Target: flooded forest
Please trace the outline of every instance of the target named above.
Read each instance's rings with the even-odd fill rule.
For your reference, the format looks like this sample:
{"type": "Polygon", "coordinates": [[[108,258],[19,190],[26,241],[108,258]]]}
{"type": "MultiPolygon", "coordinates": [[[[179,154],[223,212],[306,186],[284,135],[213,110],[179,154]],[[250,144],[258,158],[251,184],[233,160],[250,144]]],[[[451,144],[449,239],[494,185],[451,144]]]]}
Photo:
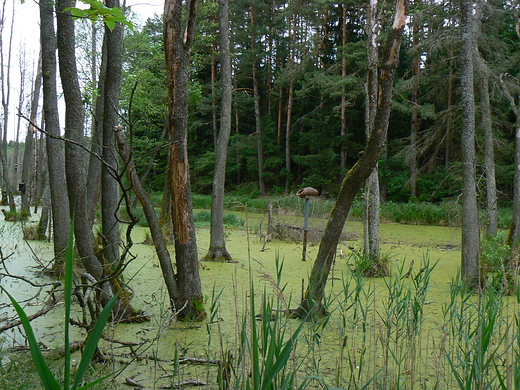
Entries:
{"type": "Polygon", "coordinates": [[[520,21],[517,3],[464,0],[456,3],[398,0],[388,3],[371,0],[364,3],[323,1],[223,0],[166,0],[134,5],[116,0],[63,0],[19,3],[5,0],[0,7],[0,192],[0,387],[7,389],[168,389],[179,388],[276,390],[289,389],[520,389],[520,288],[520,132],[519,67],[520,21]]]}

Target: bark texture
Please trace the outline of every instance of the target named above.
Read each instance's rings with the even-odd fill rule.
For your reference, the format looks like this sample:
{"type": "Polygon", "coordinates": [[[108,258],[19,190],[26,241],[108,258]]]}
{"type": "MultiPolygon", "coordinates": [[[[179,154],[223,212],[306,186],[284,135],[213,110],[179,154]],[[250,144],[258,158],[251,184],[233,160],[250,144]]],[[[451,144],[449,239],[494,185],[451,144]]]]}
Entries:
{"type": "Polygon", "coordinates": [[[475,22],[473,17],[474,3],[470,0],[462,0],[462,45],[460,57],[462,66],[461,85],[463,108],[462,146],[463,188],[462,229],[461,275],[464,281],[473,287],[477,287],[479,283],[479,249],[480,245],[478,215],[476,182],[475,123],[474,76],[474,63],[475,33],[475,22]]]}
{"type": "Polygon", "coordinates": [[[196,13],[196,0],[185,2],[181,0],[166,0],[164,8],[164,39],[166,64],[168,79],[169,105],[169,113],[167,123],[170,141],[169,156],[169,177],[172,194],[171,210],[174,236],[179,297],[174,304],[180,318],[200,320],[206,316],[202,305],[203,300],[199,269],[198,256],[193,216],[188,157],[187,152],[189,60],[195,31],[196,13]],[[187,11],[183,18],[183,10],[187,11]]]}
{"type": "Polygon", "coordinates": [[[45,121],[47,155],[51,199],[54,253],[56,260],[56,269],[61,269],[68,242],[70,227],[69,203],[66,183],[63,142],[55,138],[60,135],[57,99],[56,37],[54,27],[54,1],[42,1],[40,5],[40,33],[42,52],[43,109],[45,121]]]}

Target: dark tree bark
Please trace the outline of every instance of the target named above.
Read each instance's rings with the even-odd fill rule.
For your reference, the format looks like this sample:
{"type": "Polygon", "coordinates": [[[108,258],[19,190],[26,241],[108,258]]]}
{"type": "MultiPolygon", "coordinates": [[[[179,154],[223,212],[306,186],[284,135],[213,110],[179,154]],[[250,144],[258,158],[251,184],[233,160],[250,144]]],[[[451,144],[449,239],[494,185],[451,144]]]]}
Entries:
{"type": "Polygon", "coordinates": [[[407,0],[397,0],[395,10],[394,21],[385,43],[379,80],[380,92],[373,131],[365,149],[360,158],[345,176],[334,207],[332,211],[319,247],[317,257],[310,275],[308,286],[299,308],[294,313],[300,316],[313,315],[320,315],[324,314],[323,300],[325,288],[329,273],[334,260],[340,235],[343,229],[350,208],[355,197],[376,165],[383,149],[386,138],[391,107],[393,83],[395,78],[395,74],[399,59],[399,50],[407,13],[407,0]]]}
{"type": "Polygon", "coordinates": [[[56,48],[56,38],[54,28],[54,1],[42,1],[40,5],[40,34],[42,53],[43,108],[45,122],[47,155],[52,213],[54,242],[55,270],[61,270],[68,241],[70,226],[69,202],[67,192],[64,156],[64,147],[63,142],[55,138],[60,135],[59,119],[57,101],[57,89],[56,48]]]}
{"type": "Polygon", "coordinates": [[[475,109],[473,77],[474,68],[475,38],[474,4],[472,0],[462,0],[462,14],[461,18],[462,36],[462,45],[460,57],[462,66],[461,83],[463,110],[463,124],[461,137],[462,143],[463,200],[462,217],[462,241],[461,274],[464,281],[474,287],[478,287],[479,281],[479,252],[480,244],[476,184],[476,163],[475,140],[475,109]]]}
{"type": "Polygon", "coordinates": [[[203,260],[224,261],[233,259],[226,248],[224,234],[224,225],[223,221],[224,213],[224,192],[226,171],[227,153],[231,129],[232,89],[231,64],[229,34],[229,19],[228,0],[219,0],[221,71],[222,94],[220,124],[220,129],[217,140],[216,147],[216,156],[212,194],[211,217],[210,245],[209,250],[203,260]]]}
{"type": "Polygon", "coordinates": [[[169,156],[169,177],[172,193],[172,203],[171,207],[176,259],[177,277],[179,292],[179,297],[174,304],[180,318],[200,320],[204,318],[206,314],[202,306],[203,300],[193,215],[187,147],[188,119],[188,90],[190,53],[195,32],[196,16],[196,0],[166,0],[164,8],[164,37],[166,66],[168,78],[169,104],[169,113],[167,123],[170,141],[169,156]]]}

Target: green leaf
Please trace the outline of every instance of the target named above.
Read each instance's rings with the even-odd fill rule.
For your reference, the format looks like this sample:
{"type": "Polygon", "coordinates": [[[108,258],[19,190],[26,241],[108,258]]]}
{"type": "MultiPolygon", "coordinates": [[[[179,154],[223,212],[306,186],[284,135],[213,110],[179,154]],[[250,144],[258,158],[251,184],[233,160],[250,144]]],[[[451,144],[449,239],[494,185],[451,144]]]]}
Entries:
{"type": "Polygon", "coordinates": [[[88,369],[97,347],[100,338],[101,338],[104,328],[108,321],[112,310],[119,296],[120,291],[115,294],[104,307],[96,322],[87,339],[84,349],[81,361],[76,372],[75,379],[71,390],[76,390],[81,383],[88,369]]]}
{"type": "Polygon", "coordinates": [[[30,347],[32,357],[36,368],[46,390],[62,390],[56,379],[50,370],[39,348],[39,346],[28,318],[22,307],[16,301],[7,291],[2,285],[0,289],[6,293],[14,307],[21,321],[27,337],[30,347]]]}
{"type": "Polygon", "coordinates": [[[104,21],[106,25],[112,32],[115,27],[115,21],[107,19],[106,17],[104,20],[104,21]]]}

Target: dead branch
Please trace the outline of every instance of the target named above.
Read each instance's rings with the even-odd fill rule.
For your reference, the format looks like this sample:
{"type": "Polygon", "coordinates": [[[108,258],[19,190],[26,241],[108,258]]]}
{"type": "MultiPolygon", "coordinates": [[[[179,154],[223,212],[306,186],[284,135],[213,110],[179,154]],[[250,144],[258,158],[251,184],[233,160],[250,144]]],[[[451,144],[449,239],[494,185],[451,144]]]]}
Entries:
{"type": "MultiPolygon", "coordinates": [[[[35,319],[44,315],[54,308],[57,302],[58,301],[52,298],[46,302],[44,307],[39,311],[33,314],[28,316],[29,321],[31,321],[35,319]]],[[[17,319],[19,320],[12,321],[0,327],[0,333],[18,326],[22,324],[21,320],[17,319]]]]}
{"type": "Polygon", "coordinates": [[[189,380],[185,381],[170,385],[164,385],[158,388],[163,389],[177,389],[186,386],[204,386],[208,384],[204,382],[197,380],[189,380]]]}

